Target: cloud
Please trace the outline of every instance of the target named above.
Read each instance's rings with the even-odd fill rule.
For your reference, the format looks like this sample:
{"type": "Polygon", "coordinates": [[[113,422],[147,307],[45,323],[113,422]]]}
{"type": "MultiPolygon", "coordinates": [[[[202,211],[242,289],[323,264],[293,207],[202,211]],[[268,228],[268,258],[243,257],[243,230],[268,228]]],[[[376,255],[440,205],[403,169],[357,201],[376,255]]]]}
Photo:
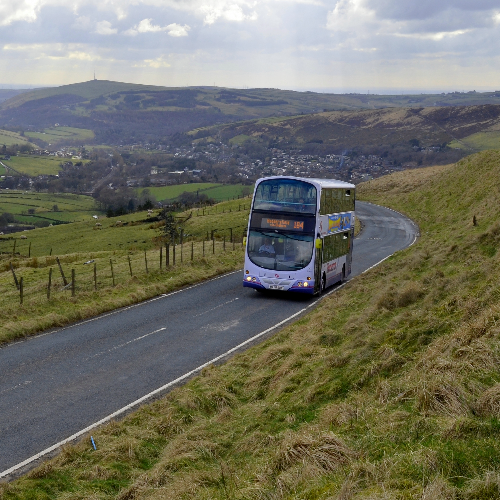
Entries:
{"type": "Polygon", "coordinates": [[[175,23],[168,25],[166,28],[168,32],[169,35],[173,37],[180,37],[187,36],[188,32],[191,28],[187,25],[182,26],[176,23],[175,23]]]}
{"type": "MultiPolygon", "coordinates": [[[[222,18],[227,21],[240,22],[247,20],[254,21],[258,18],[257,13],[254,11],[246,15],[241,4],[246,7],[249,6],[249,2],[240,2],[240,4],[233,2],[229,2],[222,0],[218,1],[214,1],[201,4],[198,9],[204,18],[204,23],[209,25],[214,24],[217,20],[222,18]]],[[[258,3],[253,1],[251,5],[255,5],[258,3]]]]}
{"type": "Polygon", "coordinates": [[[152,25],[152,19],[142,19],[136,26],[125,31],[124,34],[131,36],[135,36],[141,33],[167,32],[169,36],[178,37],[188,36],[188,32],[191,28],[187,25],[182,26],[176,23],[173,23],[163,27],[156,25],[152,25]]]}
{"type": "Polygon", "coordinates": [[[446,38],[450,38],[458,36],[463,35],[472,31],[472,30],[468,29],[463,30],[457,30],[449,32],[425,33],[408,33],[410,34],[395,33],[395,36],[418,39],[440,41],[446,38]]]}
{"type": "Polygon", "coordinates": [[[158,25],[153,25],[152,23],[152,19],[144,19],[138,23],[135,28],[127,31],[129,31],[134,34],[140,33],[157,32],[162,31],[165,29],[158,25]]]}
{"type": "Polygon", "coordinates": [[[333,10],[328,13],[326,27],[337,35],[341,33],[359,47],[368,40],[373,44],[379,43],[385,37],[401,37],[411,38],[415,40],[440,42],[461,36],[478,29],[487,29],[496,18],[497,13],[491,9],[498,2],[489,0],[478,0],[474,2],[463,0],[444,0],[437,2],[433,0],[422,0],[418,2],[411,0],[338,0],[333,10]]]}
{"type": "Polygon", "coordinates": [[[42,5],[42,2],[38,0],[1,0],[0,5],[0,25],[8,25],[17,21],[21,21],[32,22],[36,20],[39,11],[42,5]]]}
{"type": "Polygon", "coordinates": [[[102,35],[113,35],[119,32],[117,28],[112,28],[111,22],[107,21],[101,21],[96,23],[95,33],[102,35]]]}

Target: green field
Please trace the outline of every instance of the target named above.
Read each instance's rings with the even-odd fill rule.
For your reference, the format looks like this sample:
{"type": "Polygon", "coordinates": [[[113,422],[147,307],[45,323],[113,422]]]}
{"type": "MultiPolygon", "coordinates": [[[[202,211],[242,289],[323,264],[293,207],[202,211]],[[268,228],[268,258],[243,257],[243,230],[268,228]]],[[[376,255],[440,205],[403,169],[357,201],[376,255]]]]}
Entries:
{"type": "MultiPolygon", "coordinates": [[[[213,183],[189,183],[183,184],[160,187],[153,187],[145,188],[159,201],[168,200],[173,201],[184,192],[200,192],[200,194],[205,194],[216,201],[224,201],[242,196],[245,186],[239,184],[233,185],[225,185],[213,183]]],[[[143,189],[137,189],[138,193],[142,193],[143,189]]],[[[251,190],[253,187],[246,187],[251,190]]]]}
{"type": "Polygon", "coordinates": [[[30,144],[28,140],[24,137],[17,133],[5,130],[0,130],[0,146],[4,145],[9,146],[16,144],[21,145],[26,144],[30,144]]]}
{"type": "Polygon", "coordinates": [[[244,143],[250,139],[252,139],[252,137],[248,135],[244,134],[240,134],[230,139],[229,142],[232,145],[240,145],[244,143]]]}
{"type": "MultiPolygon", "coordinates": [[[[167,186],[157,187],[153,187],[145,188],[158,200],[173,200],[177,197],[184,192],[195,192],[199,190],[204,193],[206,189],[219,185],[215,183],[190,183],[188,184],[183,184],[167,186]]],[[[144,190],[138,189],[138,193],[140,193],[144,190]]]]}
{"type": "Polygon", "coordinates": [[[496,131],[488,131],[476,133],[464,138],[459,141],[455,140],[448,144],[450,148],[465,149],[469,149],[478,151],[489,150],[496,150],[500,149],[500,131],[494,130],[496,131]]]}
{"type": "Polygon", "coordinates": [[[44,129],[42,132],[26,132],[26,136],[35,139],[39,139],[48,143],[57,143],[69,140],[74,141],[79,141],[84,142],[92,139],[96,136],[92,130],[69,127],[52,127],[44,129]]]}
{"type": "Polygon", "coordinates": [[[15,216],[16,220],[28,224],[50,223],[55,224],[59,222],[70,222],[86,220],[93,220],[91,215],[99,214],[95,207],[94,200],[89,196],[70,194],[55,194],[0,190],[0,213],[6,212],[11,213],[15,216]],[[54,205],[57,205],[57,211],[54,210],[54,205]],[[33,210],[34,214],[28,213],[33,210]]]}
{"type": "Polygon", "coordinates": [[[204,193],[211,198],[217,201],[221,201],[230,200],[239,196],[242,197],[245,190],[245,188],[251,192],[253,191],[253,186],[246,186],[238,184],[233,185],[222,185],[209,189],[204,193]]]}
{"type": "MultiPolygon", "coordinates": [[[[20,156],[12,156],[10,160],[4,160],[3,162],[7,167],[11,167],[18,172],[33,177],[40,175],[55,175],[59,173],[60,169],[60,164],[67,161],[76,161],[69,158],[64,158],[53,156],[18,155],[20,156]]],[[[87,164],[89,160],[77,160],[87,164]]]]}

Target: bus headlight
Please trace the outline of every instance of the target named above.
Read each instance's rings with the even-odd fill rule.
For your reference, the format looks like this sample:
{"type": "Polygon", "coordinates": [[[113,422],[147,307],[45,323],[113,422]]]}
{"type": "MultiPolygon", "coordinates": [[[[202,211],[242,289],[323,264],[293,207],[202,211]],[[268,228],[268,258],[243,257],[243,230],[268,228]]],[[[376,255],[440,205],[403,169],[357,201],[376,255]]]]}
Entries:
{"type": "Polygon", "coordinates": [[[247,281],[251,281],[253,279],[249,276],[247,276],[246,279],[247,281]]]}
{"type": "Polygon", "coordinates": [[[304,287],[308,287],[308,283],[306,280],[303,284],[304,287]]]}
{"type": "Polygon", "coordinates": [[[298,282],[297,285],[298,287],[302,287],[302,282],[298,282]]]}

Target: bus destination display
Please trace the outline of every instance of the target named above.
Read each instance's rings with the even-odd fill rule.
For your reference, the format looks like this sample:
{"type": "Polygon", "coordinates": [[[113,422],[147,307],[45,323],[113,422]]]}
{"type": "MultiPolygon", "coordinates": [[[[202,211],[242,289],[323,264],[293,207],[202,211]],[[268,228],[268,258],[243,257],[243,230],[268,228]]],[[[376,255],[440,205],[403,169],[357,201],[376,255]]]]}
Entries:
{"type": "Polygon", "coordinates": [[[261,228],[272,229],[288,230],[297,231],[304,231],[304,221],[298,220],[277,218],[267,217],[263,217],[261,221],[261,228]]]}

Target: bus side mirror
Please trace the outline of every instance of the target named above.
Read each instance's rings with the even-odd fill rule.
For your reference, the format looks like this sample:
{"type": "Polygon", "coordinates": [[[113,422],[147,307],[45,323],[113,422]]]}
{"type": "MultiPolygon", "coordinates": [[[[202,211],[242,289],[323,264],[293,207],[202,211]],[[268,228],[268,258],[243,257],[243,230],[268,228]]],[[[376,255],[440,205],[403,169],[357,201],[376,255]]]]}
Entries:
{"type": "Polygon", "coordinates": [[[322,247],[322,242],[321,238],[317,238],[315,241],[315,245],[316,249],[321,249],[322,247]]]}
{"type": "Polygon", "coordinates": [[[247,241],[247,237],[244,237],[243,240],[243,245],[246,246],[247,241]]]}

